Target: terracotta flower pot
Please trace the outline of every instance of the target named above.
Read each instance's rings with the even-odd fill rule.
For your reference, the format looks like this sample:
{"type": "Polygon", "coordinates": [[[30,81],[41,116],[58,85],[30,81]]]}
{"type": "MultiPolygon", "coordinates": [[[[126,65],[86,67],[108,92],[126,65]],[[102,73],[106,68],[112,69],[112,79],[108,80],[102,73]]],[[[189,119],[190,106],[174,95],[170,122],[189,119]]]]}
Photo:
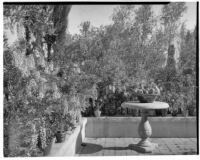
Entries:
{"type": "Polygon", "coordinates": [[[182,114],[183,114],[184,117],[188,117],[189,113],[189,111],[188,110],[184,110],[182,114]]]}
{"type": "Polygon", "coordinates": [[[172,110],[172,116],[177,116],[178,111],[174,110],[173,112],[172,110]]]}
{"type": "Polygon", "coordinates": [[[56,142],[59,143],[63,142],[65,140],[66,132],[62,131],[57,131],[56,136],[55,134],[56,138],[56,142]]]}
{"type": "Polygon", "coordinates": [[[100,117],[101,115],[101,111],[99,110],[95,110],[94,113],[95,117],[100,117]]]}
{"type": "Polygon", "coordinates": [[[196,115],[195,110],[195,108],[189,108],[189,111],[188,112],[190,116],[195,116],[196,115]]]}
{"type": "Polygon", "coordinates": [[[52,139],[49,145],[45,148],[44,152],[44,156],[47,156],[50,152],[52,147],[56,140],[56,137],[52,138],[52,139]]]}

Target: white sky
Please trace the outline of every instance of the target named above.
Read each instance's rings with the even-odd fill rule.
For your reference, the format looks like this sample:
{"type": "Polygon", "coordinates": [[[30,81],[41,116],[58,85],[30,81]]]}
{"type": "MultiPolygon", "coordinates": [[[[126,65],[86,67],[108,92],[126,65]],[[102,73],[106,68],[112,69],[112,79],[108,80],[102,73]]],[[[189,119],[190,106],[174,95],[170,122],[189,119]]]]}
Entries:
{"type": "MultiPolygon", "coordinates": [[[[113,9],[118,5],[73,5],[69,15],[69,22],[68,31],[72,34],[79,33],[80,26],[81,22],[88,21],[90,21],[92,26],[98,27],[101,25],[106,25],[112,23],[111,18],[111,16],[113,12],[113,9]]],[[[195,27],[196,21],[196,3],[194,2],[187,2],[186,5],[188,8],[186,12],[184,14],[181,20],[186,22],[186,26],[188,29],[192,29],[195,27]]],[[[154,4],[153,9],[157,15],[160,11],[161,7],[161,5],[155,5],[154,4]]]]}

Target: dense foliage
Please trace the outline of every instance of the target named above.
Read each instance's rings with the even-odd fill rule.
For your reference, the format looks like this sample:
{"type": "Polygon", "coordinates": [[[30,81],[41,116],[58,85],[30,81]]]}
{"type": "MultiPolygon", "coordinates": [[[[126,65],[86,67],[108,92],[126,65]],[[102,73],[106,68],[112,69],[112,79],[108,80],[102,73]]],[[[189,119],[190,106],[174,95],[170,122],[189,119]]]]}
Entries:
{"type": "MultiPolygon", "coordinates": [[[[113,23],[107,26],[93,27],[89,21],[83,22],[81,24],[80,34],[72,35],[66,32],[68,21],[68,16],[71,6],[65,5],[60,6],[46,5],[4,5],[4,24],[5,28],[4,37],[4,156],[39,156],[45,154],[45,149],[50,143],[56,132],[61,130],[68,131],[73,129],[79,121],[82,113],[83,116],[93,116],[93,110],[97,108],[101,109],[103,115],[109,116],[124,115],[130,114],[137,117],[140,113],[136,110],[126,110],[121,108],[121,102],[138,99],[132,94],[131,89],[143,80],[147,80],[154,81],[159,87],[162,93],[157,99],[169,103],[170,107],[168,113],[175,115],[181,112],[185,114],[188,109],[191,116],[194,115],[196,102],[196,28],[192,31],[186,29],[184,25],[180,23],[180,19],[186,8],[185,3],[178,2],[163,6],[162,11],[160,16],[155,16],[151,5],[142,5],[137,7],[133,5],[122,5],[114,9],[112,17],[113,23]],[[6,30],[11,30],[17,32],[18,39],[10,46],[6,36],[6,30]],[[179,53],[178,60],[174,55],[179,53]],[[179,43],[175,44],[176,39],[179,39],[179,43]]],[[[163,112],[159,111],[155,115],[166,115],[166,111],[163,112]]]]}
{"type": "MultiPolygon", "coordinates": [[[[103,115],[122,115],[124,112],[120,105],[123,101],[136,98],[129,93],[130,88],[143,80],[148,80],[153,79],[162,90],[161,95],[158,99],[170,103],[170,108],[167,112],[176,115],[175,113],[184,113],[191,109],[194,110],[196,105],[195,99],[196,83],[196,72],[195,68],[196,62],[196,44],[195,31],[190,31],[185,28],[184,23],[180,23],[180,19],[187,8],[186,9],[185,3],[169,3],[171,4],[163,6],[160,16],[155,16],[151,5],[144,5],[140,7],[136,7],[133,5],[123,5],[115,8],[112,16],[113,24],[97,28],[92,26],[90,22],[86,21],[81,24],[80,34],[72,36],[73,42],[69,45],[68,50],[74,57],[74,58],[80,65],[81,70],[88,74],[93,74],[99,79],[100,83],[98,99],[103,99],[103,102],[101,110],[103,115]],[[187,97],[190,93],[192,96],[187,97]],[[189,83],[186,88],[186,83],[189,83]]],[[[88,110],[86,116],[93,112],[88,110]]],[[[157,115],[161,115],[158,110],[157,115]]]]}
{"type": "Polygon", "coordinates": [[[59,130],[63,130],[67,131],[73,129],[80,119],[80,113],[87,105],[86,99],[89,97],[95,97],[96,95],[89,90],[94,86],[87,84],[91,77],[84,74],[79,75],[74,63],[70,60],[62,62],[60,58],[65,57],[64,53],[66,40],[65,31],[67,27],[67,17],[71,6],[60,6],[26,5],[24,6],[5,6],[4,8],[5,26],[6,30],[17,28],[18,40],[11,46],[8,45],[6,37],[4,37],[4,96],[4,124],[5,148],[4,152],[5,156],[38,156],[45,153],[45,149],[50,143],[55,134],[59,130]],[[86,84],[82,83],[83,79],[85,79],[86,84]]]}

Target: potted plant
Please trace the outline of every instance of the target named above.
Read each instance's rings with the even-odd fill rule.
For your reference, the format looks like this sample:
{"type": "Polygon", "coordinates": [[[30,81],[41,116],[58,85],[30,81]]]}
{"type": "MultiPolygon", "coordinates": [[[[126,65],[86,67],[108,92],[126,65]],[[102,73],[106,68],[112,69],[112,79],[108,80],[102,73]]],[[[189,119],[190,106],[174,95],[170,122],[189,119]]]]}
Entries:
{"type": "Polygon", "coordinates": [[[196,114],[196,107],[192,105],[188,107],[188,114],[191,116],[195,116],[196,114]]]}
{"type": "MultiPolygon", "coordinates": [[[[47,146],[44,150],[43,156],[44,155],[45,156],[49,154],[52,147],[56,140],[55,134],[52,134],[50,130],[49,133],[51,135],[47,136],[47,143],[46,141],[47,145],[47,146]]],[[[48,133],[48,132],[47,131],[47,133],[48,133]]]]}
{"type": "Polygon", "coordinates": [[[65,139],[66,134],[65,125],[65,118],[63,117],[61,117],[59,121],[57,122],[59,122],[58,127],[59,125],[59,129],[57,131],[55,135],[56,139],[57,144],[58,143],[62,143],[65,139]]]}
{"type": "Polygon", "coordinates": [[[195,96],[196,94],[193,90],[191,93],[191,97],[187,97],[189,98],[188,101],[187,105],[188,103],[188,114],[191,116],[196,116],[196,101],[195,96]]]}
{"type": "Polygon", "coordinates": [[[101,115],[101,110],[100,110],[102,106],[102,100],[100,99],[95,101],[97,102],[96,103],[94,107],[94,113],[95,117],[100,117],[101,115]]]}
{"type": "Polygon", "coordinates": [[[167,109],[159,109],[154,112],[156,112],[156,116],[160,116],[164,117],[167,116],[171,116],[172,114],[172,109],[173,111],[172,107],[174,103],[174,101],[172,99],[173,96],[172,96],[171,92],[167,91],[163,91],[162,93],[162,97],[161,95],[158,100],[160,101],[167,102],[169,104],[169,108],[167,109]]]}
{"type": "Polygon", "coordinates": [[[53,113],[53,114],[55,121],[55,126],[57,127],[56,130],[55,136],[56,138],[56,142],[59,143],[63,142],[65,139],[66,133],[67,117],[68,107],[68,103],[66,97],[63,96],[61,103],[56,105],[54,108],[56,109],[53,113]]]}
{"type": "Polygon", "coordinates": [[[95,117],[100,117],[101,115],[101,113],[99,105],[98,105],[94,107],[94,113],[95,117]]]}
{"type": "Polygon", "coordinates": [[[171,98],[171,112],[172,116],[177,116],[178,112],[178,107],[174,98],[171,98]]]}
{"type": "Polygon", "coordinates": [[[187,107],[184,107],[182,111],[184,117],[188,117],[189,113],[189,111],[187,107]]]}
{"type": "Polygon", "coordinates": [[[172,116],[177,116],[178,112],[178,109],[177,108],[173,108],[172,111],[172,116]]]}
{"type": "Polygon", "coordinates": [[[161,116],[164,116],[162,117],[167,116],[168,110],[169,109],[162,109],[161,112],[161,116]]]}
{"type": "Polygon", "coordinates": [[[160,90],[157,85],[153,82],[141,82],[143,83],[139,83],[135,88],[134,86],[133,92],[137,97],[140,102],[143,103],[150,103],[154,102],[158,95],[159,97],[160,93],[160,90]]]}

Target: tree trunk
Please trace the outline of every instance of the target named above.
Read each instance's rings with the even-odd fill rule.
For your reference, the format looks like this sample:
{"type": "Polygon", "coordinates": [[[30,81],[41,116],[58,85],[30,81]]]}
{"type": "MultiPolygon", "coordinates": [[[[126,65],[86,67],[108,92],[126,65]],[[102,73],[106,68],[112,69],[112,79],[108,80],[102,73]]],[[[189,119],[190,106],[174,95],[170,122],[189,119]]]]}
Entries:
{"type": "Polygon", "coordinates": [[[53,20],[54,24],[55,32],[57,35],[57,42],[59,43],[63,43],[61,42],[65,41],[66,35],[66,31],[68,24],[68,15],[71,8],[71,5],[57,5],[54,7],[53,16],[53,20]]]}

